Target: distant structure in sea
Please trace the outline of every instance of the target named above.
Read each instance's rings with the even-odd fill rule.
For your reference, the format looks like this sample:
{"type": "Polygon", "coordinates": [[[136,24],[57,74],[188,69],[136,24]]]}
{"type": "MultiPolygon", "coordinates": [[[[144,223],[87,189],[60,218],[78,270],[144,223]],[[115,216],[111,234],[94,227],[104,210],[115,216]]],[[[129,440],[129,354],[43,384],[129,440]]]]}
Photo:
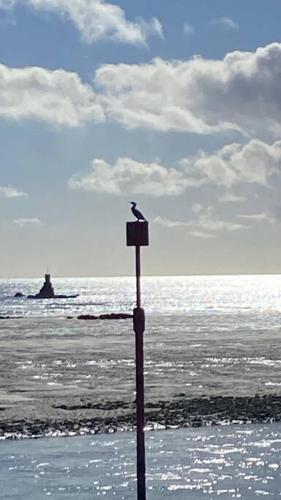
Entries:
{"type": "MultiPolygon", "coordinates": [[[[43,285],[38,293],[34,295],[28,295],[27,298],[30,299],[54,299],[75,298],[79,296],[79,294],[67,295],[62,294],[58,295],[55,294],[53,286],[51,280],[51,274],[47,273],[46,275],[45,273],[45,280],[43,285]]],[[[18,292],[15,295],[16,298],[25,297],[24,293],[18,292]]]]}
{"type": "Polygon", "coordinates": [[[54,288],[53,287],[51,281],[51,274],[47,273],[49,274],[45,274],[45,281],[42,287],[39,292],[35,295],[35,298],[42,298],[40,299],[49,298],[55,298],[54,288]]]}

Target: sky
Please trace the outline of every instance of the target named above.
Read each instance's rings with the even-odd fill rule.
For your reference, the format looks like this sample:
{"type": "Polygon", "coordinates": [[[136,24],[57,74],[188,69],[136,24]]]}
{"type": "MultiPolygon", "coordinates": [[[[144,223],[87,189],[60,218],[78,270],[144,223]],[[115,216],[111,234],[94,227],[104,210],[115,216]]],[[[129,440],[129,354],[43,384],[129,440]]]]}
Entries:
{"type": "Polygon", "coordinates": [[[280,34],[281,0],[111,0],[0,0],[0,232],[0,278],[42,276],[48,267],[54,276],[117,276],[133,274],[133,250],[126,247],[125,224],[133,219],[128,202],[135,201],[150,223],[150,248],[143,248],[143,272],[147,275],[281,273],[281,49],[280,34]]]}

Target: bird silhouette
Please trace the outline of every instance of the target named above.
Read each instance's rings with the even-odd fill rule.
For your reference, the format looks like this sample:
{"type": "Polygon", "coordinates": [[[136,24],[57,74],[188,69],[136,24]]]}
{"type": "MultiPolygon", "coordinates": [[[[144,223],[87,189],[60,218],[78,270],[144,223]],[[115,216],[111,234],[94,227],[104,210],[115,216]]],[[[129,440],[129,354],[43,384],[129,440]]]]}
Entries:
{"type": "Polygon", "coordinates": [[[146,220],[142,213],[137,209],[136,208],[136,204],[137,206],[136,202],[130,202],[132,205],[131,210],[133,214],[137,219],[139,221],[146,221],[146,220]]]}

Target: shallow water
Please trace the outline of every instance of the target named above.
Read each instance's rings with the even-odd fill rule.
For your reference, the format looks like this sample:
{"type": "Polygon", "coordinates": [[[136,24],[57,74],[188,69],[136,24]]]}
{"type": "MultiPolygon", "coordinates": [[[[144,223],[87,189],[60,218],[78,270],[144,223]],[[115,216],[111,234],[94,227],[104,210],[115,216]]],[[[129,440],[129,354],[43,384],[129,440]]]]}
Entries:
{"type": "MultiPolygon", "coordinates": [[[[269,425],[231,426],[146,433],[147,447],[147,478],[148,500],[160,500],[164,498],[198,500],[219,498],[224,500],[239,498],[247,500],[268,497],[276,500],[281,497],[281,468],[280,464],[281,442],[281,424],[269,425]]],[[[104,498],[108,500],[119,499],[132,500],[135,496],[135,448],[134,435],[130,433],[89,437],[57,438],[0,443],[0,470],[1,498],[8,500],[40,500],[48,497],[57,500],[104,498]]]]}
{"type": "MultiPolygon", "coordinates": [[[[94,413],[90,411],[62,410],[57,406],[74,407],[101,402],[104,408],[98,412],[102,416],[107,402],[115,402],[116,408],[120,402],[134,403],[134,339],[131,320],[89,322],[66,318],[80,314],[124,311],[130,312],[134,306],[134,280],[130,278],[53,279],[57,293],[81,293],[77,299],[32,300],[12,298],[15,292],[36,293],[42,284],[42,280],[0,280],[0,315],[8,314],[15,319],[0,320],[0,418],[8,420],[27,419],[78,419],[84,415],[92,419],[94,413]]],[[[164,277],[143,279],[143,299],[147,314],[145,351],[146,401],[170,400],[179,394],[195,397],[215,395],[229,396],[280,393],[281,342],[281,276],[226,276],[222,277],[164,277]]],[[[108,416],[115,416],[116,410],[108,416]]]]}

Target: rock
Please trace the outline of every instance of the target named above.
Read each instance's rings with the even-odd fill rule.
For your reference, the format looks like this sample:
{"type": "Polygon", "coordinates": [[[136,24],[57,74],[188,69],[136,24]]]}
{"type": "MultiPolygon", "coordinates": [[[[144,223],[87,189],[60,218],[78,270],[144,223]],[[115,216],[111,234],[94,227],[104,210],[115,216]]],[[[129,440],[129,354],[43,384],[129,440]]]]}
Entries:
{"type": "Polygon", "coordinates": [[[99,319],[99,317],[94,315],[90,315],[88,314],[86,315],[82,315],[78,316],[78,318],[76,319],[83,320],[94,320],[99,319]]]}
{"type": "Polygon", "coordinates": [[[35,294],[37,295],[28,295],[27,298],[30,299],[46,299],[50,298],[59,299],[63,299],[76,298],[80,295],[79,294],[71,295],[55,295],[52,297],[43,297],[39,294],[35,294]]]}
{"type": "Polygon", "coordinates": [[[106,319],[112,320],[119,319],[128,319],[134,317],[130,314],[124,313],[113,313],[109,314],[103,314],[98,317],[103,320],[106,319]]]}
{"type": "Polygon", "coordinates": [[[22,292],[18,292],[13,296],[16,298],[20,298],[25,296],[22,292]]]}
{"type": "Polygon", "coordinates": [[[87,314],[88,315],[82,315],[78,316],[78,319],[83,320],[98,320],[96,319],[107,320],[126,319],[128,319],[134,317],[130,314],[124,313],[111,313],[109,314],[103,314],[99,316],[87,314]]]}

